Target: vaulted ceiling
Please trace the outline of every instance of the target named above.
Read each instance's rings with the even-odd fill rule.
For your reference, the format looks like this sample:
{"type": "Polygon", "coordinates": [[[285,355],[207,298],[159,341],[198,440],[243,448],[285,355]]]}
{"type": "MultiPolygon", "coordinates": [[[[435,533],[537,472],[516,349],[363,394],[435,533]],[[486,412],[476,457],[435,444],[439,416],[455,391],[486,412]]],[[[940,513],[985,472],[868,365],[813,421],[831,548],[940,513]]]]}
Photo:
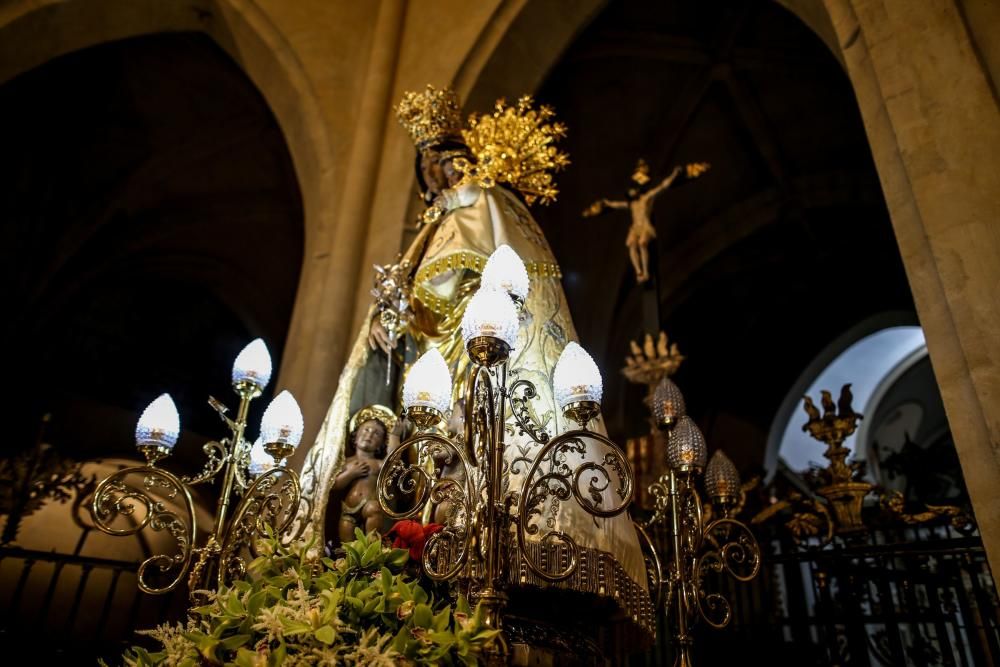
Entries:
{"type": "Polygon", "coordinates": [[[19,449],[32,443],[41,413],[53,413],[51,439],[82,457],[90,453],[130,452],[135,413],[162,391],[170,391],[180,407],[186,428],[213,434],[219,421],[204,402],[209,393],[229,401],[229,365],[242,346],[258,335],[266,339],[278,365],[302,262],[303,226],[300,196],[285,141],[263,98],[234,62],[205,36],[175,32],[107,44],[63,56],[0,86],[0,132],[5,158],[0,164],[0,235],[7,259],[2,266],[5,364],[13,395],[8,406],[14,437],[5,438],[5,447],[19,449]]]}
{"type": "Polygon", "coordinates": [[[628,385],[619,373],[630,340],[661,327],[688,358],[675,379],[687,395],[690,410],[706,432],[711,448],[723,447],[744,470],[760,464],[771,419],[800,373],[829,342],[866,316],[888,310],[914,310],[911,297],[852,89],[839,63],[813,32],[776,3],[712,1],[694,3],[614,1],[578,36],[537,93],[570,128],[564,144],[574,163],[558,178],[562,193],[556,205],[536,211],[563,269],[567,293],[581,339],[595,353],[606,379],[606,414],[611,432],[621,438],[646,431],[643,389],[628,385]],[[580,212],[598,197],[623,198],[634,165],[640,156],[650,162],[653,179],[663,178],[675,164],[711,162],[709,172],[660,196],[655,205],[657,284],[637,288],[624,245],[629,218],[625,211],[584,219],[580,212]]]}

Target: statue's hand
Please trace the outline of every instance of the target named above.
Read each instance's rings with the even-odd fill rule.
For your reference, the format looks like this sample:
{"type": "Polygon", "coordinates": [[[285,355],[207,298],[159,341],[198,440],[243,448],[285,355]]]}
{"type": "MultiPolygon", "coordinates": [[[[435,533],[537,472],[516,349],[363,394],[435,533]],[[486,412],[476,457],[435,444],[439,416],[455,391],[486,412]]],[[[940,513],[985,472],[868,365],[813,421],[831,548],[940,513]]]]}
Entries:
{"type": "Polygon", "coordinates": [[[388,333],[380,320],[380,316],[376,314],[371,323],[368,338],[369,345],[372,350],[379,348],[388,355],[394,346],[389,337],[388,333]]]}
{"type": "Polygon", "coordinates": [[[368,476],[371,471],[370,464],[356,460],[346,463],[344,472],[352,480],[368,476]]]}

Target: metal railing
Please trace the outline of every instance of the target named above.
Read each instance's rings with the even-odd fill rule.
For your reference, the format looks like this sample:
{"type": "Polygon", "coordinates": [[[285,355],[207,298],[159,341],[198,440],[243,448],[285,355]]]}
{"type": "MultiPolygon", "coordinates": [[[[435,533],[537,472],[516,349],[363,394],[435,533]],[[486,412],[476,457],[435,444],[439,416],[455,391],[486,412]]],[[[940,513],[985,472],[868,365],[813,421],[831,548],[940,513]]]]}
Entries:
{"type": "Polygon", "coordinates": [[[137,640],[136,630],[151,628],[165,621],[183,618],[187,600],[185,592],[160,596],[144,595],[136,586],[137,562],[31,550],[10,546],[0,546],[0,642],[9,658],[11,649],[22,648],[25,655],[49,664],[42,659],[56,659],[58,664],[94,664],[97,657],[105,657],[115,665],[123,649],[137,640]]]}
{"type": "MultiPolygon", "coordinates": [[[[765,558],[762,575],[749,584],[734,585],[720,579],[721,590],[733,603],[733,623],[722,632],[696,634],[695,664],[756,664],[756,659],[746,662],[747,656],[757,656],[773,665],[868,667],[955,667],[1000,665],[1000,603],[981,540],[943,526],[889,531],[873,531],[851,542],[839,542],[822,549],[805,549],[782,539],[760,539],[765,558]]],[[[656,644],[648,653],[631,657],[630,665],[672,664],[669,629],[663,622],[662,610],[656,644]]]]}

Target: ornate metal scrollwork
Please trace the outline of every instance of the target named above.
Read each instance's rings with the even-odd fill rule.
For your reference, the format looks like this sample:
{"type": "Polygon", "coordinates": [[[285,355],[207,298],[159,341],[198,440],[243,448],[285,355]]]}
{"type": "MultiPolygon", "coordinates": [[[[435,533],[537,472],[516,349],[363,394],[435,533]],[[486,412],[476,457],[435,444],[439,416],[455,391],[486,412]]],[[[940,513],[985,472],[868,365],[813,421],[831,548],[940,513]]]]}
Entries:
{"type": "Polygon", "coordinates": [[[529,401],[537,397],[537,390],[532,382],[522,379],[516,381],[510,386],[508,395],[511,412],[522,434],[526,434],[539,444],[546,444],[550,439],[547,432],[535,425],[529,406],[529,401]]]}
{"type": "Polygon", "coordinates": [[[507,598],[504,591],[514,574],[510,562],[512,554],[542,581],[557,582],[571,578],[586,555],[569,534],[559,529],[557,518],[561,503],[574,500],[595,519],[620,515],[632,500],[634,481],[624,451],[602,434],[577,429],[552,439],[539,424],[529,403],[538,396],[535,384],[522,378],[509,381],[506,361],[493,362],[498,356],[483,354],[484,366],[474,362],[465,391],[464,432],[448,438],[426,421],[417,421],[419,432],[389,453],[378,472],[377,495],[382,511],[392,519],[410,519],[429,506],[445,507],[443,528],[430,536],[424,546],[421,564],[427,576],[438,581],[463,578],[472,595],[486,610],[487,625],[501,628],[500,614],[507,598]],[[507,442],[507,436],[527,436],[516,443],[507,442]]]}
{"type": "Polygon", "coordinates": [[[601,434],[588,431],[576,430],[567,432],[548,442],[535,457],[523,481],[519,496],[516,528],[518,545],[530,570],[539,577],[553,582],[565,580],[572,575],[576,568],[579,548],[571,536],[555,529],[555,520],[547,522],[546,532],[535,522],[535,518],[544,515],[546,502],[552,502],[556,513],[559,503],[575,498],[580,507],[595,517],[605,518],[615,516],[623,512],[631,501],[634,492],[632,476],[625,455],[617,444],[601,434]],[[535,561],[529,550],[525,548],[526,536],[540,535],[543,544],[560,543],[569,553],[569,562],[565,567],[553,572],[535,561]],[[594,441],[608,449],[600,463],[587,459],[588,451],[587,440],[594,441]],[[618,502],[607,508],[601,507],[607,491],[612,485],[611,469],[618,481],[613,494],[618,496],[618,502]],[[584,461],[573,468],[569,462],[569,456],[577,455],[584,461]],[[544,465],[545,471],[535,478],[544,465]]]}
{"type": "Polygon", "coordinates": [[[719,593],[704,591],[704,578],[706,573],[727,574],[738,581],[747,582],[751,580],[759,573],[761,562],[759,545],[750,530],[741,522],[723,517],[714,521],[707,526],[702,534],[702,543],[709,547],[697,557],[694,570],[695,589],[699,591],[697,608],[701,617],[710,625],[716,628],[724,628],[731,619],[731,609],[729,601],[719,593]]]}
{"type": "Polygon", "coordinates": [[[202,448],[207,457],[206,461],[201,472],[197,475],[193,477],[185,476],[180,477],[181,481],[189,485],[193,485],[205,482],[210,481],[221,471],[227,460],[227,452],[226,445],[227,441],[221,441],[223,442],[211,441],[205,443],[202,448]]]}
{"type": "Polygon", "coordinates": [[[276,467],[261,474],[248,489],[233,515],[229,529],[220,548],[217,579],[220,586],[245,574],[245,564],[241,554],[245,548],[254,556],[259,555],[256,546],[257,539],[272,536],[282,536],[292,525],[300,506],[301,491],[298,476],[292,471],[283,467],[276,467]]]}
{"type": "Polygon", "coordinates": [[[431,579],[442,580],[454,578],[466,562],[470,548],[474,510],[473,506],[475,470],[465,450],[444,436],[431,433],[419,433],[404,442],[387,456],[378,480],[377,493],[380,506],[387,516],[394,519],[404,519],[417,515],[428,502],[439,504],[447,502],[452,506],[445,529],[433,535],[424,547],[423,562],[425,571],[431,579]],[[457,462],[459,466],[454,478],[438,478],[428,471],[428,462],[440,461],[445,467],[457,462]],[[400,510],[393,506],[400,500],[399,495],[417,495],[410,506],[400,510]],[[404,459],[408,451],[413,451],[415,463],[407,463],[404,459]],[[441,563],[447,564],[444,569],[439,568],[441,563]]]}
{"type": "Polygon", "coordinates": [[[178,554],[156,554],[143,561],[138,568],[138,585],[143,592],[154,594],[166,593],[174,589],[184,577],[189,567],[196,533],[196,523],[193,503],[190,494],[180,479],[167,471],[151,466],[123,468],[102,481],[95,490],[91,507],[95,522],[100,529],[109,534],[119,536],[133,535],[147,527],[169,534],[177,544],[178,554]],[[179,500],[185,515],[180,514],[152,495],[159,489],[166,501],[179,500]],[[158,586],[149,579],[154,571],[162,575],[173,573],[167,584],[158,586]],[[125,482],[132,475],[142,476],[142,489],[125,482]],[[124,517],[133,524],[124,528],[117,528],[113,525],[118,517],[124,517]],[[137,504],[143,507],[142,516],[136,516],[137,504]]]}

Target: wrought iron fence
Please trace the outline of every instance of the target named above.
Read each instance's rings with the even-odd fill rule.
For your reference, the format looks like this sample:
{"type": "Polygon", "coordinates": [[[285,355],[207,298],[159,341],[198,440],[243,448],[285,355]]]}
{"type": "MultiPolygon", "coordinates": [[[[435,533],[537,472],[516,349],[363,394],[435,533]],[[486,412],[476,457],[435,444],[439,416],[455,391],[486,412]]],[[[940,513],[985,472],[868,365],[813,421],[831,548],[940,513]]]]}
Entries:
{"type": "MultiPolygon", "coordinates": [[[[696,633],[695,664],[723,664],[736,658],[746,665],[748,656],[767,657],[767,664],[860,667],[955,667],[1000,665],[1000,603],[980,538],[961,535],[946,526],[870,532],[852,541],[838,541],[823,549],[804,548],[783,539],[761,539],[765,560],[761,576],[749,584],[719,583],[733,604],[733,623],[722,632],[703,629],[696,633]]],[[[664,627],[662,612],[656,646],[645,654],[630,658],[633,665],[672,664],[669,629],[664,627]]]]}

